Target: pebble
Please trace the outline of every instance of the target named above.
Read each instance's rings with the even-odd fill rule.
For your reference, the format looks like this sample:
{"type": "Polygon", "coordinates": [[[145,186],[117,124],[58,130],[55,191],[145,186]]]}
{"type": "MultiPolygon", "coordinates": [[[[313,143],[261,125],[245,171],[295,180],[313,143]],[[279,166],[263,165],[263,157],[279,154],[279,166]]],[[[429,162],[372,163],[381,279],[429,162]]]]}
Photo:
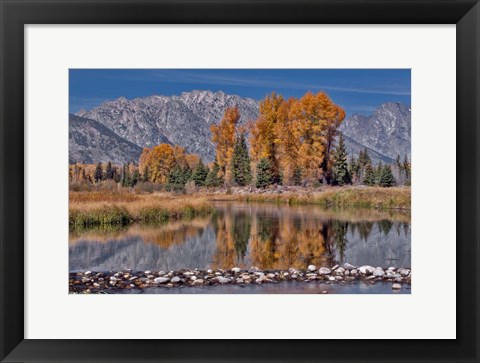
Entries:
{"type": "Polygon", "coordinates": [[[367,275],[372,275],[375,270],[372,266],[365,265],[358,268],[358,269],[362,274],[367,275]]]}
{"type": "Polygon", "coordinates": [[[218,283],[223,284],[237,284],[241,286],[252,283],[262,284],[283,281],[295,281],[314,284],[318,280],[325,284],[346,283],[361,281],[367,281],[371,284],[381,281],[392,282],[392,290],[400,290],[403,284],[411,284],[412,275],[410,269],[390,267],[386,268],[365,265],[357,268],[353,265],[345,263],[341,266],[336,264],[333,268],[323,267],[318,268],[314,265],[308,265],[305,269],[291,268],[284,270],[263,271],[253,265],[247,272],[239,267],[234,267],[230,270],[219,269],[170,271],[166,274],[162,271],[157,272],[147,271],[137,271],[134,275],[130,270],[103,272],[88,271],[69,274],[70,291],[74,293],[102,293],[109,289],[147,288],[153,286],[160,286],[181,288],[191,286],[210,285],[218,283]]]}
{"type": "Polygon", "coordinates": [[[348,263],[345,263],[343,267],[345,268],[343,269],[350,271],[354,269],[356,269],[356,267],[355,266],[348,263]]]}
{"type": "Polygon", "coordinates": [[[321,267],[318,272],[321,275],[327,275],[331,274],[331,270],[325,267],[321,267]]]}

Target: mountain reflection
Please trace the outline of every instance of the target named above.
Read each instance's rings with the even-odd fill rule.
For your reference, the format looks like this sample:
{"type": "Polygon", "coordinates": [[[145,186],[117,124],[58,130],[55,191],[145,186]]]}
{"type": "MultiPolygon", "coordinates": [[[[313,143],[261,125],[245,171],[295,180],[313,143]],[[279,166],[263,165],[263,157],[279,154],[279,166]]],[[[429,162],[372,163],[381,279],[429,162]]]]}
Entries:
{"type": "Polygon", "coordinates": [[[234,202],[216,202],[217,212],[211,217],[152,226],[134,225],[128,228],[108,228],[79,231],[75,230],[70,231],[70,270],[113,270],[127,268],[138,270],[173,270],[187,268],[222,268],[229,269],[235,266],[246,268],[256,266],[262,269],[284,269],[290,267],[304,268],[310,264],[324,266],[347,262],[357,265],[366,264],[386,267],[390,265],[410,267],[410,214],[361,210],[338,211],[326,210],[313,206],[281,206],[269,204],[250,204],[234,202]]]}

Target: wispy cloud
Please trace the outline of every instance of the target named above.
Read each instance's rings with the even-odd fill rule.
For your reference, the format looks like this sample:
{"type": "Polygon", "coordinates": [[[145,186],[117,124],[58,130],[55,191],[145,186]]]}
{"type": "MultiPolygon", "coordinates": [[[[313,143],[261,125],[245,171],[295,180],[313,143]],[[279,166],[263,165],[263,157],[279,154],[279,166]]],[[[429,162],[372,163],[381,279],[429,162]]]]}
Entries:
{"type": "Polygon", "coordinates": [[[194,83],[217,85],[239,86],[248,87],[269,87],[273,89],[298,89],[321,90],[342,92],[351,93],[376,94],[406,96],[410,96],[410,90],[390,87],[374,88],[350,87],[332,86],[332,85],[316,83],[303,83],[288,81],[278,78],[267,77],[257,78],[222,76],[211,74],[203,74],[178,71],[170,71],[167,73],[157,72],[152,73],[158,79],[165,82],[194,83]]]}

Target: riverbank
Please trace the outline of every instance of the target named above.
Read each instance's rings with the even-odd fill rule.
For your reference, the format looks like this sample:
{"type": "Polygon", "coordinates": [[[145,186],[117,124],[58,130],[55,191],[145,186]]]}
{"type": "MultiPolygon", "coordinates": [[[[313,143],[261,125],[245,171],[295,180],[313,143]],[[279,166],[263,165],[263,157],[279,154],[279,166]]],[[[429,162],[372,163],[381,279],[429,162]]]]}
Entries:
{"type": "Polygon", "coordinates": [[[342,208],[349,207],[360,208],[389,209],[410,210],[411,204],[411,191],[410,187],[395,187],[389,188],[358,186],[334,187],[306,188],[291,186],[274,186],[264,189],[260,189],[249,187],[234,187],[227,189],[218,190],[208,195],[210,199],[225,200],[233,200],[251,202],[275,203],[292,205],[313,204],[329,208],[342,208]]]}
{"type": "Polygon", "coordinates": [[[162,288],[167,289],[183,287],[193,287],[223,285],[255,285],[282,283],[283,282],[337,284],[362,282],[367,283],[375,283],[379,282],[390,283],[392,290],[401,290],[403,285],[411,285],[411,269],[390,267],[384,268],[365,265],[358,267],[346,263],[342,266],[337,265],[330,268],[310,265],[305,269],[290,268],[286,270],[261,270],[255,267],[245,270],[235,267],[230,270],[217,269],[197,270],[199,269],[174,271],[134,271],[128,270],[104,272],[73,272],[69,274],[69,293],[116,293],[120,290],[147,290],[153,288],[162,288]]]}
{"type": "Polygon", "coordinates": [[[91,192],[70,192],[69,199],[69,227],[85,227],[103,225],[126,225],[134,222],[155,223],[192,218],[198,216],[204,216],[213,213],[214,209],[209,201],[204,196],[196,196],[174,195],[164,193],[158,194],[137,194],[126,191],[114,192],[89,191],[91,192]]]}
{"type": "Polygon", "coordinates": [[[307,188],[288,186],[275,186],[265,189],[259,189],[251,187],[239,187],[211,189],[198,189],[188,195],[164,192],[146,193],[136,193],[127,189],[120,189],[116,191],[97,191],[69,192],[69,226],[74,227],[85,227],[103,225],[126,225],[133,222],[156,223],[208,215],[215,211],[211,201],[231,201],[272,203],[290,205],[317,205],[327,208],[361,208],[391,210],[410,210],[411,196],[409,187],[384,188],[359,186],[349,187],[331,187],[307,188]]]}

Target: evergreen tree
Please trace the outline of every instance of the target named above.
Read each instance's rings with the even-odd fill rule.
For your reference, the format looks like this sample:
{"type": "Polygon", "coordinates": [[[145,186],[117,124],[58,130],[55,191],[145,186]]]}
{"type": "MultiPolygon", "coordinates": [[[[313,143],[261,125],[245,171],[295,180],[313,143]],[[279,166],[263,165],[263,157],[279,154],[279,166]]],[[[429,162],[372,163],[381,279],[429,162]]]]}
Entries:
{"type": "Polygon", "coordinates": [[[383,170],[383,165],[380,161],[374,171],[375,173],[375,185],[379,185],[380,184],[380,180],[382,176],[383,170]]]}
{"type": "Polygon", "coordinates": [[[183,168],[178,165],[174,165],[176,166],[170,171],[168,178],[167,189],[170,190],[178,191],[182,190],[185,184],[184,183],[184,173],[183,168]]]}
{"type": "Polygon", "coordinates": [[[250,183],[252,178],[251,175],[250,163],[250,159],[245,139],[245,135],[246,134],[242,133],[236,138],[233,151],[231,170],[232,168],[232,176],[233,182],[240,186],[244,186],[250,183]]]}
{"type": "Polygon", "coordinates": [[[195,183],[196,186],[205,186],[205,185],[209,170],[208,169],[204,164],[201,158],[195,169],[192,175],[192,179],[195,183]]]}
{"type": "Polygon", "coordinates": [[[132,174],[130,181],[130,186],[132,187],[136,185],[141,179],[140,174],[138,168],[137,170],[136,168],[132,174]]]}
{"type": "Polygon", "coordinates": [[[145,182],[149,181],[150,173],[148,165],[146,167],[145,165],[144,171],[142,177],[142,182],[145,182]]]}
{"type": "Polygon", "coordinates": [[[334,162],[332,170],[333,174],[333,184],[342,186],[351,182],[350,174],[348,169],[347,154],[345,147],[343,135],[344,134],[340,133],[339,143],[333,155],[334,159],[334,162]]]}
{"type": "Polygon", "coordinates": [[[390,187],[394,186],[396,182],[394,177],[390,165],[386,165],[382,167],[382,171],[379,183],[380,186],[385,187],[390,187]]]}
{"type": "Polygon", "coordinates": [[[363,181],[363,185],[364,184],[368,186],[372,186],[375,185],[375,174],[371,164],[370,163],[366,165],[365,169],[365,173],[363,181]]]}
{"type": "Polygon", "coordinates": [[[359,180],[359,167],[357,161],[352,153],[348,164],[348,168],[351,180],[351,183],[357,183],[359,180]]]}
{"type": "Polygon", "coordinates": [[[123,165],[122,170],[121,178],[120,183],[121,181],[121,186],[126,188],[131,186],[131,178],[129,170],[129,163],[123,165]]]}
{"type": "Polygon", "coordinates": [[[294,185],[299,186],[302,184],[302,170],[300,166],[295,166],[293,173],[293,179],[292,177],[293,183],[294,185]]]}
{"type": "Polygon", "coordinates": [[[106,179],[108,180],[113,179],[114,175],[114,170],[113,170],[111,162],[109,161],[107,165],[105,175],[106,173],[106,179]]]}
{"type": "Polygon", "coordinates": [[[99,162],[96,167],[94,175],[95,182],[98,182],[102,180],[103,178],[103,172],[102,163],[99,162]]]}
{"type": "Polygon", "coordinates": [[[257,163],[256,174],[256,187],[259,188],[264,188],[269,185],[273,183],[273,175],[270,162],[268,158],[261,158],[258,164],[257,163]]]}
{"type": "Polygon", "coordinates": [[[208,173],[207,177],[205,181],[205,186],[212,187],[218,187],[222,185],[223,184],[223,180],[224,179],[219,176],[220,168],[219,164],[215,161],[211,169],[208,173]]]}
{"type": "Polygon", "coordinates": [[[359,157],[358,161],[359,167],[363,169],[365,167],[369,164],[371,164],[371,159],[368,153],[367,148],[366,148],[362,151],[360,151],[359,157]]]}

